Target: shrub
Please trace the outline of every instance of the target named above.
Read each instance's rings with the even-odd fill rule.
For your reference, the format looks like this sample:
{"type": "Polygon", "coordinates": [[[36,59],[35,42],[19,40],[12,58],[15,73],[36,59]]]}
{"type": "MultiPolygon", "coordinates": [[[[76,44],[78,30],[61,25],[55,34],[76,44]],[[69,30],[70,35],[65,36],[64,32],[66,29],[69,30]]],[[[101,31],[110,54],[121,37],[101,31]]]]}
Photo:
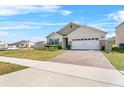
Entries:
{"type": "Polygon", "coordinates": [[[48,46],[44,46],[49,50],[54,51],[62,48],[60,47],[62,46],[55,45],[52,45],[48,46]]]}

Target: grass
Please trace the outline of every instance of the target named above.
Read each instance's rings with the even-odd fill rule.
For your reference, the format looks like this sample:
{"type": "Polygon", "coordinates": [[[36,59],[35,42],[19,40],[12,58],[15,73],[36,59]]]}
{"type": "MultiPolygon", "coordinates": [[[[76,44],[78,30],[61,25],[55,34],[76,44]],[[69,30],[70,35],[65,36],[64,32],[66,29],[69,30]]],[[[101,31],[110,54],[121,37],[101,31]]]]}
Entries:
{"type": "Polygon", "coordinates": [[[24,50],[10,51],[0,51],[0,56],[6,56],[11,57],[22,58],[27,59],[38,60],[45,61],[58,55],[64,52],[64,50],[48,51],[50,50],[39,50],[27,49],[29,50],[24,50]]]}
{"type": "Polygon", "coordinates": [[[112,50],[112,52],[108,53],[104,53],[105,55],[115,67],[119,70],[124,70],[124,48],[118,48],[114,47],[112,50]]]}
{"type": "Polygon", "coordinates": [[[14,64],[7,63],[1,62],[0,63],[0,75],[6,74],[12,72],[20,70],[27,68],[27,67],[14,64]]]}

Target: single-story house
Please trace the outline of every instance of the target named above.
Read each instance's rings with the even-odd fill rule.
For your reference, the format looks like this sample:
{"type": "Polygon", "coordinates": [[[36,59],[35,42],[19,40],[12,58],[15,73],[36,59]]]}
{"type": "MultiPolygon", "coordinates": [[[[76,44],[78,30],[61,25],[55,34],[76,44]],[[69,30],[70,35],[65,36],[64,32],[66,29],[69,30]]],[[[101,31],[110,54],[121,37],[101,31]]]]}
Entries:
{"type": "Polygon", "coordinates": [[[115,31],[116,36],[115,41],[116,39],[116,46],[119,47],[123,47],[124,49],[124,22],[123,22],[117,26],[116,29],[116,33],[115,31]]]}
{"type": "Polygon", "coordinates": [[[7,50],[8,46],[8,43],[0,41],[0,50],[7,50]]]}
{"type": "Polygon", "coordinates": [[[35,49],[39,49],[39,50],[44,48],[45,44],[46,46],[46,41],[39,41],[38,43],[37,41],[33,47],[35,49]]]}
{"type": "Polygon", "coordinates": [[[73,23],[70,23],[68,24],[58,31],[56,32],[51,33],[51,34],[46,37],[47,39],[47,45],[58,45],[62,47],[62,49],[93,49],[97,50],[102,49],[100,48],[104,45],[103,44],[102,42],[106,40],[105,39],[107,32],[106,32],[103,30],[89,26],[85,25],[81,25],[73,23]]]}
{"type": "Polygon", "coordinates": [[[35,43],[28,40],[29,41],[25,40],[23,40],[10,44],[14,46],[15,44],[16,47],[23,48],[34,48],[32,47],[36,44],[35,43]]]}

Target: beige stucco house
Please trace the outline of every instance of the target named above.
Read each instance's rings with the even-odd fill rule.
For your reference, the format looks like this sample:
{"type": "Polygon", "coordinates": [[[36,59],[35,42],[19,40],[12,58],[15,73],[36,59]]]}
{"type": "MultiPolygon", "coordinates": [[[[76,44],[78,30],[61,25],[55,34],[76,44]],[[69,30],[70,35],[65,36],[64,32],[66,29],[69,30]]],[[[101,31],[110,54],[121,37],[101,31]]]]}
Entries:
{"type": "Polygon", "coordinates": [[[8,46],[8,43],[0,41],[0,50],[7,50],[8,46]]]}
{"type": "Polygon", "coordinates": [[[34,48],[32,47],[36,44],[35,43],[28,40],[23,40],[10,44],[13,45],[14,45],[19,48],[34,48]]]}
{"type": "Polygon", "coordinates": [[[33,47],[34,49],[38,49],[39,50],[44,49],[45,44],[46,46],[46,41],[39,41],[38,43],[37,41],[33,47]]]}
{"type": "Polygon", "coordinates": [[[105,31],[89,26],[85,25],[81,25],[73,23],[70,23],[68,24],[58,31],[56,32],[54,32],[47,36],[47,44],[50,45],[59,45],[64,49],[101,49],[101,46],[104,46],[104,43],[103,42],[105,41],[106,33],[105,31]]]}
{"type": "Polygon", "coordinates": [[[124,47],[124,22],[121,23],[121,24],[116,27],[116,38],[115,39],[117,48],[118,47],[124,47]]]}

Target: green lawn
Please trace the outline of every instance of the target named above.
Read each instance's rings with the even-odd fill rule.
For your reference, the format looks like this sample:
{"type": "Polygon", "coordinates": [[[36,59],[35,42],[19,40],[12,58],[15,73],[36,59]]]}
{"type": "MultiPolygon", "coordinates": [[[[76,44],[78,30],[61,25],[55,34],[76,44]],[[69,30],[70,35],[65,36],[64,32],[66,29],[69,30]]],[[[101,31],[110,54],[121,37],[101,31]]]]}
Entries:
{"type": "Polygon", "coordinates": [[[12,72],[20,70],[27,68],[27,67],[13,64],[8,63],[0,62],[0,75],[1,75],[12,72]]]}
{"type": "Polygon", "coordinates": [[[115,67],[119,70],[124,70],[124,49],[116,48],[116,47],[112,49],[112,52],[108,53],[104,53],[105,55],[115,67]]]}
{"type": "Polygon", "coordinates": [[[29,50],[24,50],[10,51],[0,51],[0,56],[6,56],[13,57],[22,58],[29,59],[38,60],[45,61],[58,55],[64,52],[64,50],[57,50],[53,51],[45,50],[39,50],[27,49],[29,50]]]}

